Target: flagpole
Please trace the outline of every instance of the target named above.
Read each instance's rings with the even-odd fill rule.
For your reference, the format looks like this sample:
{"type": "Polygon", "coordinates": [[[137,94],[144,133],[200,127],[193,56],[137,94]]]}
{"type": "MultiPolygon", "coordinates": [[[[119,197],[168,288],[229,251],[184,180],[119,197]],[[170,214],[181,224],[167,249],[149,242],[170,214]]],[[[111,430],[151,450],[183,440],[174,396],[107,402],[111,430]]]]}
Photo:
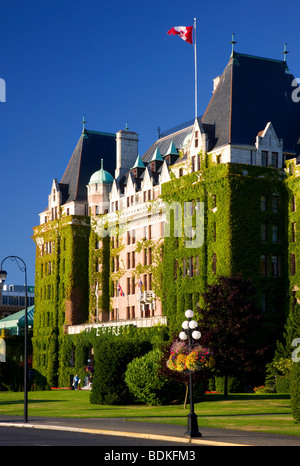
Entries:
{"type": "Polygon", "coordinates": [[[198,114],[197,107],[197,56],[196,37],[196,18],[194,18],[194,51],[195,69],[195,120],[197,117],[197,112],[198,114]]]}

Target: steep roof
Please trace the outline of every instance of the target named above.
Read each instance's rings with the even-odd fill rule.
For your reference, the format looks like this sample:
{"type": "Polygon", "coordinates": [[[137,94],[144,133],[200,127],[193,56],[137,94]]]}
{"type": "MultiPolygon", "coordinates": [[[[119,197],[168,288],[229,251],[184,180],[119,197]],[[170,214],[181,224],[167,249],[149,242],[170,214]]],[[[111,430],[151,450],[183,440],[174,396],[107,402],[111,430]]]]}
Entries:
{"type": "Polygon", "coordinates": [[[194,124],[186,127],[180,130],[170,134],[169,135],[159,139],[154,143],[142,157],[143,162],[147,163],[151,161],[155,153],[157,148],[158,148],[162,156],[166,155],[172,141],[175,148],[179,149],[184,148],[187,144],[187,142],[192,133],[194,126],[194,124]]]}
{"type": "Polygon", "coordinates": [[[77,144],[60,183],[64,188],[65,197],[63,203],[74,201],[87,201],[87,191],[86,187],[92,174],[99,170],[100,160],[103,159],[106,168],[109,173],[115,173],[116,153],[116,137],[115,133],[107,133],[84,130],[77,144]],[[67,184],[68,190],[66,189],[67,184]]]}
{"type": "Polygon", "coordinates": [[[210,143],[210,149],[219,147],[226,144],[254,145],[258,132],[264,129],[268,122],[272,123],[278,138],[283,139],[284,146],[283,150],[289,152],[295,151],[295,146],[300,129],[300,104],[292,100],[292,92],[296,88],[292,86],[293,77],[284,61],[267,59],[234,52],[231,57],[221,77],[218,85],[204,114],[202,120],[203,124],[214,125],[214,136],[210,143]]]}

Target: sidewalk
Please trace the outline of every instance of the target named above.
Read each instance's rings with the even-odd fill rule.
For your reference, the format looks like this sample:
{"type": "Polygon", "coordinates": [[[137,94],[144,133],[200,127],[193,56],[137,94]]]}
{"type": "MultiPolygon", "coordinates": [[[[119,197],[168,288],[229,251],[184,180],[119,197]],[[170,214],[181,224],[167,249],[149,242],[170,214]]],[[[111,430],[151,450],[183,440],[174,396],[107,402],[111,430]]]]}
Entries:
{"type": "Polygon", "coordinates": [[[300,446],[300,436],[275,435],[256,432],[250,432],[224,429],[202,428],[199,424],[199,430],[202,434],[202,438],[195,438],[191,439],[185,436],[186,427],[167,424],[134,421],[123,418],[84,418],[86,419],[39,417],[29,417],[28,423],[24,423],[22,417],[16,416],[0,416],[0,426],[7,426],[16,427],[74,431],[105,435],[111,435],[159,440],[182,442],[181,444],[199,446],[203,445],[212,446],[300,446]]]}

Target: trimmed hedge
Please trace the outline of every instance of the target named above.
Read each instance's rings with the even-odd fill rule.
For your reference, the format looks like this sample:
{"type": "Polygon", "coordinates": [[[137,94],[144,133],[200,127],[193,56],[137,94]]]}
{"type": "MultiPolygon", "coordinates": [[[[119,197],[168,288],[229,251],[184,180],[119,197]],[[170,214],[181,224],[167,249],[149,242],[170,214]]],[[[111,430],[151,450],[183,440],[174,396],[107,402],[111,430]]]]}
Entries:
{"type": "Polygon", "coordinates": [[[300,422],[300,364],[299,362],[295,362],[292,366],[290,381],[291,408],[292,414],[295,420],[299,422],[300,422]]]}
{"type": "Polygon", "coordinates": [[[140,341],[133,339],[111,340],[102,340],[95,350],[95,371],[93,379],[92,391],[90,397],[91,404],[108,404],[112,405],[119,404],[127,404],[130,400],[130,395],[129,390],[125,382],[125,373],[128,365],[133,359],[150,351],[153,345],[148,341],[140,341]]]}

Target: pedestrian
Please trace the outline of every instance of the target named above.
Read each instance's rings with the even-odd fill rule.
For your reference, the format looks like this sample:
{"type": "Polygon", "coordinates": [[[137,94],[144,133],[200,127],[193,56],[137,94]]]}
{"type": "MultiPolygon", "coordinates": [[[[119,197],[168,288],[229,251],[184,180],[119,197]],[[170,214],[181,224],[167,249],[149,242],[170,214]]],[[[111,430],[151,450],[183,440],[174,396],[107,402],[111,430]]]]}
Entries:
{"type": "Polygon", "coordinates": [[[75,390],[77,390],[78,389],[78,385],[80,381],[79,376],[78,378],[78,374],[77,373],[73,379],[73,385],[75,390]]]}

